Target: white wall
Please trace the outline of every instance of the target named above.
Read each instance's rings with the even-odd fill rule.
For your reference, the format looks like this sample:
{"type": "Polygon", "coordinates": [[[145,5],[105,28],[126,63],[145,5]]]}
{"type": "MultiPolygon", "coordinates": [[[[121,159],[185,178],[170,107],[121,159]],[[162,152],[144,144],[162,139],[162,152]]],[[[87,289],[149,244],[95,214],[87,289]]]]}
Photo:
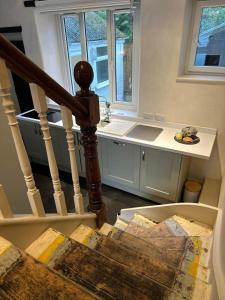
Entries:
{"type": "Polygon", "coordinates": [[[20,168],[15,149],[13,142],[12,135],[7,121],[1,105],[0,106],[0,129],[1,133],[0,140],[0,182],[4,188],[14,213],[30,213],[30,208],[26,192],[25,181],[24,183],[23,175],[20,168]]]}
{"type": "Polygon", "coordinates": [[[186,19],[186,6],[192,1],[188,0],[142,0],[141,15],[141,60],[140,101],[140,112],[157,112],[165,115],[167,121],[178,122],[201,126],[218,128],[218,138],[210,160],[206,161],[193,158],[189,176],[201,178],[205,176],[215,178],[219,178],[224,171],[225,165],[225,85],[202,84],[196,83],[179,83],[175,81],[180,67],[180,58],[183,40],[182,40],[184,28],[190,27],[186,19]]]}
{"type": "MultiPolygon", "coordinates": [[[[0,182],[4,187],[12,207],[14,213],[24,213],[31,212],[27,197],[25,184],[16,154],[11,133],[7,120],[0,104],[0,130],[1,134],[0,141],[0,182]]],[[[22,26],[22,35],[27,55],[32,58],[35,62],[41,66],[41,59],[40,52],[38,48],[36,31],[32,9],[24,9],[22,0],[0,0],[0,27],[22,26]]],[[[14,95],[13,90],[12,93],[14,95]]]]}
{"type": "Polygon", "coordinates": [[[5,0],[0,0],[0,27],[22,26],[22,35],[24,43],[26,54],[36,63],[42,67],[42,62],[39,47],[37,41],[38,40],[37,35],[34,18],[33,12],[33,8],[25,8],[23,4],[24,0],[11,0],[3,1],[5,0]]]}

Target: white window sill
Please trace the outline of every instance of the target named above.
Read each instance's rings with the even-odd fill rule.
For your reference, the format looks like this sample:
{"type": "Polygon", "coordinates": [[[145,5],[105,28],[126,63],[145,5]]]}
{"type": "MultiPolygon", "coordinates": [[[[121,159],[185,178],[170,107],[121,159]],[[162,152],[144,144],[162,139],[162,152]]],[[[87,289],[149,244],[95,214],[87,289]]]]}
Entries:
{"type": "Polygon", "coordinates": [[[183,76],[179,76],[176,78],[176,82],[191,83],[199,83],[210,84],[225,85],[225,76],[209,75],[181,75],[183,76]]]}
{"type": "MultiPolygon", "coordinates": [[[[111,107],[111,116],[113,117],[117,117],[133,118],[137,118],[138,114],[136,110],[133,110],[119,109],[111,107]]],[[[48,104],[48,108],[59,110],[60,110],[60,106],[56,103],[52,101],[49,103],[48,104]]],[[[103,103],[100,103],[100,110],[101,118],[104,114],[105,106],[103,103]]]]}

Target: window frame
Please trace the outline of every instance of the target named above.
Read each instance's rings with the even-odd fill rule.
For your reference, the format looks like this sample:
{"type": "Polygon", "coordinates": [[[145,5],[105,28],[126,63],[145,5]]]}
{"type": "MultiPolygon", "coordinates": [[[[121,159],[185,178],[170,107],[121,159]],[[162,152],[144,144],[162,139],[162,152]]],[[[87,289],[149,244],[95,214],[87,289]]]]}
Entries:
{"type": "MultiPolygon", "coordinates": [[[[108,56],[103,56],[108,58],[109,86],[109,100],[114,108],[123,109],[136,110],[138,101],[139,82],[137,76],[139,76],[139,60],[134,60],[134,53],[139,53],[139,45],[138,46],[133,43],[132,54],[132,102],[117,101],[116,96],[116,82],[115,59],[115,34],[114,13],[119,12],[128,12],[132,13],[129,7],[117,9],[116,8],[110,9],[104,9],[107,13],[107,26],[108,56]]],[[[66,70],[65,74],[67,78],[67,82],[69,83],[69,91],[74,93],[73,83],[72,82],[70,66],[67,47],[66,40],[65,28],[64,23],[64,17],[69,16],[78,15],[80,22],[80,40],[82,52],[82,59],[87,61],[87,44],[86,37],[84,20],[84,16],[85,12],[90,11],[97,11],[102,9],[100,8],[96,9],[77,11],[73,11],[58,15],[57,19],[60,30],[62,54],[64,57],[63,62],[67,63],[66,64],[66,70]]],[[[138,18],[136,22],[134,15],[135,16],[137,13],[137,8],[133,13],[133,40],[135,40],[135,36],[139,31],[138,22],[138,18]]],[[[100,99],[100,105],[104,105],[105,102],[104,97],[99,96],[100,99]],[[104,101],[101,101],[103,97],[104,101]]],[[[100,85],[103,83],[99,83],[100,85]]]]}
{"type": "Polygon", "coordinates": [[[187,67],[187,73],[196,74],[200,74],[217,75],[222,74],[220,75],[225,75],[225,67],[205,66],[196,66],[194,65],[195,61],[198,43],[199,33],[202,14],[202,9],[206,7],[211,7],[224,6],[225,8],[225,0],[216,0],[218,1],[212,0],[205,0],[201,1],[197,1],[197,2],[194,8],[193,30],[190,44],[189,59],[187,67]]]}

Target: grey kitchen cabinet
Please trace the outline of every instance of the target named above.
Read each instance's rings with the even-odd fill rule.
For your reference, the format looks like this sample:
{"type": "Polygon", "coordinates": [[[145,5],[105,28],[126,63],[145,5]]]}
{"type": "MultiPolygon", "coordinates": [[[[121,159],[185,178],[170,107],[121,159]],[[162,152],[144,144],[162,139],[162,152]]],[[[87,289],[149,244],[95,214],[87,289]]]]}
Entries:
{"type": "MultiPolygon", "coordinates": [[[[68,144],[67,143],[65,130],[63,128],[51,126],[50,129],[51,134],[52,138],[53,146],[58,168],[62,170],[71,172],[70,160],[68,148],[68,144]]],[[[77,163],[78,172],[80,175],[81,171],[81,167],[79,151],[79,147],[76,133],[74,133],[74,142],[76,159],[77,163]]]]}
{"type": "Polygon", "coordinates": [[[180,177],[181,175],[182,155],[171,152],[150,148],[145,147],[141,147],[141,160],[140,183],[140,191],[146,193],[168,200],[176,202],[177,200],[179,185],[181,182],[180,177]]]}
{"type": "Polygon", "coordinates": [[[31,161],[38,162],[45,164],[47,164],[47,156],[41,130],[39,123],[22,120],[19,120],[19,123],[20,129],[26,149],[29,157],[31,161]]]}
{"type": "MultiPolygon", "coordinates": [[[[48,165],[47,155],[42,135],[41,129],[39,123],[28,120],[20,119],[19,122],[21,132],[25,145],[28,155],[31,161],[43,164],[48,165]]],[[[63,128],[52,126],[50,124],[50,132],[55,156],[58,168],[62,170],[71,172],[70,161],[65,131],[63,128]]],[[[78,173],[81,174],[81,165],[80,160],[79,147],[76,133],[74,133],[75,150],[75,154],[77,159],[77,163],[78,173]]]]}
{"type": "MultiPolygon", "coordinates": [[[[185,156],[171,152],[138,145],[106,138],[98,137],[98,150],[99,164],[102,177],[102,182],[112,186],[157,202],[178,202],[182,191],[183,184],[187,176],[187,172],[189,164],[189,158],[185,156]]],[[[47,156],[43,139],[39,123],[28,120],[19,119],[20,128],[29,157],[32,161],[48,165],[47,156]]],[[[52,126],[50,123],[50,131],[57,164],[59,169],[71,172],[68,148],[65,131],[62,127],[52,126]]],[[[74,132],[75,150],[79,175],[85,177],[86,173],[84,151],[81,141],[81,136],[80,132],[74,132]]]]}
{"type": "Polygon", "coordinates": [[[101,141],[102,163],[102,174],[103,182],[106,182],[108,184],[113,184],[113,186],[118,185],[126,187],[134,188],[135,189],[139,189],[139,183],[140,161],[140,146],[138,145],[131,144],[114,140],[102,138],[101,141]]]}

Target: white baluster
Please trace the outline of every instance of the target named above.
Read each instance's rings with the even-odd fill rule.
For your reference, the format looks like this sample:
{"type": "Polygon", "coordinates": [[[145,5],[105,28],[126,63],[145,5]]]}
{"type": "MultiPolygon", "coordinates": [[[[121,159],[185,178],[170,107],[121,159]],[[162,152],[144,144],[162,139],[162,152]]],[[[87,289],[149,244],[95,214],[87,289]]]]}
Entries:
{"type": "Polygon", "coordinates": [[[37,112],[40,119],[40,123],[47,154],[50,172],[53,184],[54,192],[54,198],[56,206],[57,212],[61,215],[67,215],[67,211],[64,193],[61,188],[61,185],[56,161],[50,133],[47,117],[47,111],[48,109],[46,100],[45,93],[38,85],[34,84],[30,84],[31,88],[32,95],[34,107],[37,112]]]}
{"type": "Polygon", "coordinates": [[[23,141],[18,124],[16,117],[14,104],[10,94],[10,90],[11,86],[9,78],[8,73],[4,60],[0,58],[0,99],[1,99],[5,114],[6,114],[13,138],[17,154],[22,172],[24,176],[25,182],[28,190],[27,193],[33,214],[36,216],[45,216],[44,209],[39,190],[36,187],[32,172],[30,163],[23,141]]]}
{"type": "Polygon", "coordinates": [[[12,218],[13,216],[10,206],[10,205],[5,192],[2,185],[0,183],[0,211],[3,218],[12,218]]]}
{"type": "Polygon", "coordinates": [[[63,106],[61,106],[61,114],[64,128],[66,132],[66,137],[68,145],[68,150],[69,152],[71,169],[73,184],[74,191],[74,195],[75,211],[79,214],[85,213],[84,212],[84,208],[83,197],[80,190],[79,177],[78,173],[76,157],[75,152],[74,137],[72,131],[73,124],[72,113],[67,107],[63,106]]]}

